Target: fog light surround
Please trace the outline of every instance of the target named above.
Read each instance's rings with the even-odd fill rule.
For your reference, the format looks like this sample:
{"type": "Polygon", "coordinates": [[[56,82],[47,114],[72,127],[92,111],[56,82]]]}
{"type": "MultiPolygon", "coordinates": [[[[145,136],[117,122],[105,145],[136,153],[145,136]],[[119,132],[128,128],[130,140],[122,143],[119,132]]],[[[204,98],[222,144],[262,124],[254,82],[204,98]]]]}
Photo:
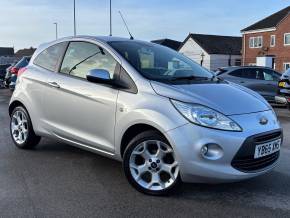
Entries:
{"type": "Polygon", "coordinates": [[[201,150],[201,154],[203,158],[210,160],[215,160],[219,159],[223,156],[223,152],[224,153],[222,148],[218,144],[212,143],[208,143],[210,144],[207,144],[203,146],[202,146],[201,150]]]}

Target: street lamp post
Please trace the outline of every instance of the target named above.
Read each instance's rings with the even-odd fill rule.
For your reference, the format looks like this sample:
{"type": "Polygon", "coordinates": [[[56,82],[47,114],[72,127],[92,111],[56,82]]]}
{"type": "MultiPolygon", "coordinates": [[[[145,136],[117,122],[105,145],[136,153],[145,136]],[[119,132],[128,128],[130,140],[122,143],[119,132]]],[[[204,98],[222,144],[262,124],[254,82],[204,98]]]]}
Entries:
{"type": "Polygon", "coordinates": [[[74,36],[76,36],[76,1],[74,0],[74,36]]]}
{"type": "Polygon", "coordinates": [[[111,0],[110,1],[110,36],[112,36],[112,5],[111,2],[112,4],[111,0]]]}
{"type": "Polygon", "coordinates": [[[58,23],[56,22],[52,24],[56,25],[55,26],[55,31],[56,41],[58,38],[58,23]]]}

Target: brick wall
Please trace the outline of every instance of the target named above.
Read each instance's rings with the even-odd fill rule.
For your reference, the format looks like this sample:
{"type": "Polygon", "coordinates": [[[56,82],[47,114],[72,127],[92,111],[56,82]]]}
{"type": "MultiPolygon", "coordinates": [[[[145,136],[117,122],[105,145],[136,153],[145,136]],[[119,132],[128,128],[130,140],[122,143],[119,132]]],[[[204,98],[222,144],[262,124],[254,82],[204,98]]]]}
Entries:
{"type": "Polygon", "coordinates": [[[243,51],[243,57],[245,65],[249,65],[251,63],[256,63],[256,57],[261,56],[271,55],[275,56],[276,70],[282,72],[284,71],[283,63],[288,62],[290,63],[290,46],[284,46],[284,33],[290,33],[290,15],[288,15],[278,26],[276,30],[276,31],[256,33],[243,34],[243,44],[245,41],[245,45],[243,45],[243,49],[245,48],[245,52],[243,51]],[[269,49],[266,51],[260,48],[251,48],[249,47],[249,43],[250,37],[254,37],[255,36],[263,36],[263,47],[269,49]],[[272,35],[276,35],[276,43],[275,47],[270,47],[271,34],[272,35]]]}

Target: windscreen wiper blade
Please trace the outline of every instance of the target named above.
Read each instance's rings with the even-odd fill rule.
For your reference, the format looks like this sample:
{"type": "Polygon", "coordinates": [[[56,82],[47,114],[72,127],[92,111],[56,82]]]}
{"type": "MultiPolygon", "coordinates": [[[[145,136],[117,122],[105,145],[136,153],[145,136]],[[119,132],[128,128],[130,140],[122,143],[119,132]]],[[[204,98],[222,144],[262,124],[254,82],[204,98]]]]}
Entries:
{"type": "Polygon", "coordinates": [[[195,76],[184,76],[182,77],[174,77],[170,80],[172,81],[187,80],[207,80],[211,79],[207,77],[195,76]]]}

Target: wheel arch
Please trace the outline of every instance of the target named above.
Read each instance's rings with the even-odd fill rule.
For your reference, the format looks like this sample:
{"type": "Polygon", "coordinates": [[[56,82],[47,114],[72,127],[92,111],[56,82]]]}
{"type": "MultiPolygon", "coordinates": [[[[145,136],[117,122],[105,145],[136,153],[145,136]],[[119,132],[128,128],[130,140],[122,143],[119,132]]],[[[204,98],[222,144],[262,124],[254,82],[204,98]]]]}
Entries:
{"type": "Polygon", "coordinates": [[[10,117],[13,111],[16,107],[20,106],[24,107],[27,112],[27,109],[25,105],[21,102],[19,100],[15,100],[9,105],[8,112],[9,110],[9,115],[10,117]]]}
{"type": "Polygon", "coordinates": [[[157,132],[165,138],[168,142],[169,144],[169,141],[164,133],[157,128],[152,125],[143,123],[139,123],[132,125],[126,129],[126,130],[122,136],[121,140],[120,149],[120,154],[123,159],[124,152],[128,145],[131,140],[137,135],[143,132],[152,130],[157,132]]]}

